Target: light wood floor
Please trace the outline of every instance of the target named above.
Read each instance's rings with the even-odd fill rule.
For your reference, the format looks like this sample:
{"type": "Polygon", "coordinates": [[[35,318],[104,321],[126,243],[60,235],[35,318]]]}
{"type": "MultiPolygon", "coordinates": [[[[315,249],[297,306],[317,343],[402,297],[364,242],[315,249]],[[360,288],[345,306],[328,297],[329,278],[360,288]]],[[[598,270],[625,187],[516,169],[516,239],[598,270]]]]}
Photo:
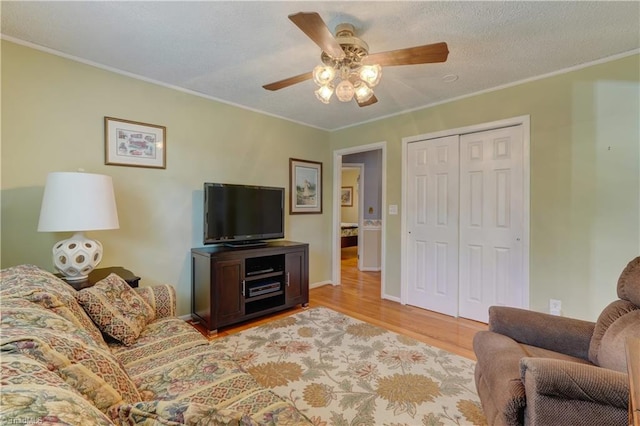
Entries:
{"type": "MultiPolygon", "coordinates": [[[[338,286],[327,285],[310,290],[310,307],[323,306],[356,318],[414,338],[428,344],[471,359],[475,359],[472,348],[472,338],[477,331],[488,329],[486,324],[460,318],[455,318],[391,301],[381,299],[380,280],[380,272],[361,272],[356,268],[357,260],[354,253],[355,248],[342,249],[342,285],[338,286]]],[[[302,311],[302,308],[295,308],[252,321],[220,330],[218,336],[232,334],[257,325],[302,311]]]]}

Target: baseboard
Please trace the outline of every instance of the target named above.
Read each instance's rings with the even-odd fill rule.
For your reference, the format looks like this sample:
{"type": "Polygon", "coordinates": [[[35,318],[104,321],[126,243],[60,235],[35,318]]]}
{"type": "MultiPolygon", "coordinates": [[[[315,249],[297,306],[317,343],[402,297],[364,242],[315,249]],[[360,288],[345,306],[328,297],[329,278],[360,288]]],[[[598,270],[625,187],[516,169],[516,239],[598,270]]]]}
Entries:
{"type": "Polygon", "coordinates": [[[309,287],[311,289],[316,288],[329,284],[333,285],[332,281],[328,280],[327,281],[323,281],[310,284],[309,287]]]}
{"type": "Polygon", "coordinates": [[[381,272],[381,267],[362,267],[364,268],[360,269],[361,271],[366,272],[381,272]]]}
{"type": "Polygon", "coordinates": [[[185,321],[189,321],[193,319],[192,318],[191,314],[187,314],[187,315],[178,316],[178,318],[185,321]]]}
{"type": "Polygon", "coordinates": [[[388,295],[389,294],[384,294],[383,296],[382,294],[382,299],[389,300],[394,302],[401,303],[400,298],[400,297],[388,295]]]}

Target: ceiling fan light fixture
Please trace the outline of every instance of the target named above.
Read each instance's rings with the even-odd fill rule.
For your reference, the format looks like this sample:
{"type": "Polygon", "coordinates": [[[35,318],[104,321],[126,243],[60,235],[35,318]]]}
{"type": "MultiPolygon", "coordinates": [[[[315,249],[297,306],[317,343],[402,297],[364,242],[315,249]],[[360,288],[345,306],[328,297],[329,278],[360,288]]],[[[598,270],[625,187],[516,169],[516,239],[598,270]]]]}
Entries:
{"type": "Polygon", "coordinates": [[[352,100],[354,96],[355,91],[354,86],[349,80],[342,80],[336,87],[335,91],[337,97],[339,101],[344,102],[348,102],[352,100]]]}
{"type": "Polygon", "coordinates": [[[321,102],[328,104],[334,91],[341,102],[350,102],[355,96],[360,107],[372,105],[379,102],[372,89],[380,82],[382,66],[415,65],[446,62],[449,52],[447,43],[443,42],[369,54],[369,46],[355,34],[354,25],[346,23],[337,25],[334,35],[317,12],[299,12],[288,16],[290,20],[321,49],[320,59],[322,63],[309,72],[264,85],[264,89],[273,91],[282,89],[307,80],[313,79],[318,88],[314,93],[321,102]]]}
{"type": "Polygon", "coordinates": [[[381,71],[382,69],[380,65],[375,64],[373,65],[368,65],[362,66],[359,73],[360,79],[367,83],[371,87],[376,86],[379,82],[381,78],[381,71]]]}
{"type": "Polygon", "coordinates": [[[319,86],[324,86],[331,82],[335,77],[335,70],[332,66],[327,66],[319,65],[314,68],[313,73],[313,79],[315,83],[319,86]]]}
{"type": "Polygon", "coordinates": [[[315,91],[314,92],[318,100],[325,104],[328,104],[332,95],[334,91],[334,87],[330,84],[327,84],[320,87],[315,91]]]}

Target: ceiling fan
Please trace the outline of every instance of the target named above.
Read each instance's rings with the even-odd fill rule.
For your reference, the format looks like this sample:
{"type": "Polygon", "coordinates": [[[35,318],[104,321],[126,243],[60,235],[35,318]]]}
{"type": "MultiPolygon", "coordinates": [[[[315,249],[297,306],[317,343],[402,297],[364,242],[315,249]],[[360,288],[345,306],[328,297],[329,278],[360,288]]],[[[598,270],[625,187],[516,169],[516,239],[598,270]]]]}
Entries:
{"type": "Polygon", "coordinates": [[[322,49],[321,58],[323,65],[319,65],[312,71],[264,85],[264,89],[276,91],[313,78],[319,88],[315,92],[317,98],[324,103],[328,103],[334,91],[340,101],[347,102],[353,99],[362,107],[374,104],[377,100],[372,89],[380,81],[382,66],[412,65],[442,62],[446,61],[449,53],[447,44],[443,42],[377,53],[369,54],[368,45],[355,35],[354,28],[352,24],[341,24],[336,27],[336,36],[333,35],[317,12],[300,12],[287,17],[322,49]]]}

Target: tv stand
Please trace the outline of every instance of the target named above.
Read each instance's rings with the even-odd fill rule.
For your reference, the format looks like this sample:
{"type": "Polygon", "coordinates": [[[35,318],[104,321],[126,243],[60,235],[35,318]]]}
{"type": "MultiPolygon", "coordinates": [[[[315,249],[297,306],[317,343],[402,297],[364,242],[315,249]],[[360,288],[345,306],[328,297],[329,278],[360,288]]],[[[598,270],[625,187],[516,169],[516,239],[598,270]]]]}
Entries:
{"type": "Polygon", "coordinates": [[[275,270],[272,268],[267,268],[265,269],[257,270],[244,273],[246,274],[244,275],[249,276],[260,275],[261,274],[273,272],[275,270]]]}
{"type": "Polygon", "coordinates": [[[242,241],[238,242],[232,242],[224,243],[224,246],[234,248],[255,247],[263,247],[268,245],[269,244],[265,241],[242,241]]]}
{"type": "Polygon", "coordinates": [[[308,265],[308,244],[285,241],[264,242],[264,246],[243,248],[226,247],[222,245],[191,249],[192,269],[192,318],[204,326],[209,334],[216,334],[219,328],[293,307],[297,305],[308,306],[309,300],[308,265]]]}

